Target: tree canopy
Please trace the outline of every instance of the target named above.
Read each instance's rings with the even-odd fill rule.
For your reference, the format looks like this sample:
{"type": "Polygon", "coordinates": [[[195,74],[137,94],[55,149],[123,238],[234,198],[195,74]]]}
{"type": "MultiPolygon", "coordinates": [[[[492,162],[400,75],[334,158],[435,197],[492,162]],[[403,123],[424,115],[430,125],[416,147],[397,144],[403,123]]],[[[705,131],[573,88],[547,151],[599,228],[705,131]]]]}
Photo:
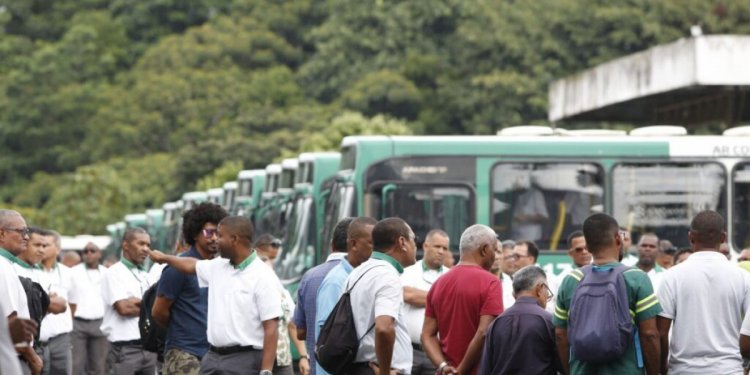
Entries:
{"type": "Polygon", "coordinates": [[[366,0],[7,0],[0,8],[0,197],[6,206],[22,210],[32,224],[52,227],[66,234],[103,232],[106,224],[119,220],[125,214],[159,206],[186,191],[218,186],[241,169],[261,168],[275,160],[310,150],[337,150],[342,137],[351,134],[489,134],[509,125],[546,122],[548,82],[614,58],[687,36],[691,25],[701,25],[705,33],[750,33],[750,1],[705,0],[535,0],[440,0],[428,1],[366,0]]]}

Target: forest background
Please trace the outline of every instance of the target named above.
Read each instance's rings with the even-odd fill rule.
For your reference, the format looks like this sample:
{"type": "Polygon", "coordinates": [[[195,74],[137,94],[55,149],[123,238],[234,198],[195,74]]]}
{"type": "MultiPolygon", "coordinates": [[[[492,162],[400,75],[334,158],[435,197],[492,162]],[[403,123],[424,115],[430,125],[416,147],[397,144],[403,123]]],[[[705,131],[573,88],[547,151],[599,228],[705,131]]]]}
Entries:
{"type": "Polygon", "coordinates": [[[551,81],[611,59],[688,36],[691,25],[700,25],[705,34],[750,34],[750,1],[670,0],[414,0],[6,0],[0,3],[0,197],[5,207],[21,210],[30,224],[57,229],[64,234],[104,233],[106,224],[119,221],[125,213],[140,212],[178,198],[182,192],[208,189],[234,179],[240,169],[261,168],[273,161],[305,151],[337,150],[342,136],[352,134],[491,134],[508,125],[546,123],[548,85],[551,81]]]}

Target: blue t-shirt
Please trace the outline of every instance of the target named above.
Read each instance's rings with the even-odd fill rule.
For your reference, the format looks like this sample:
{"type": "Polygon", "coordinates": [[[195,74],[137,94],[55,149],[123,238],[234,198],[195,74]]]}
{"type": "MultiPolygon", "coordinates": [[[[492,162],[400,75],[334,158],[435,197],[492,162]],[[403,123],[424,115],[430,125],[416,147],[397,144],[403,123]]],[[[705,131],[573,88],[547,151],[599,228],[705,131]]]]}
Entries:
{"type": "MultiPolygon", "coordinates": [[[[199,288],[196,276],[182,273],[169,266],[163,270],[157,290],[157,295],[173,301],[165,346],[165,352],[173,348],[179,349],[202,358],[208,350],[209,345],[207,339],[207,320],[208,288],[199,288]]],[[[191,247],[188,251],[180,255],[180,257],[191,257],[201,260],[201,256],[195,248],[191,247]]]]}

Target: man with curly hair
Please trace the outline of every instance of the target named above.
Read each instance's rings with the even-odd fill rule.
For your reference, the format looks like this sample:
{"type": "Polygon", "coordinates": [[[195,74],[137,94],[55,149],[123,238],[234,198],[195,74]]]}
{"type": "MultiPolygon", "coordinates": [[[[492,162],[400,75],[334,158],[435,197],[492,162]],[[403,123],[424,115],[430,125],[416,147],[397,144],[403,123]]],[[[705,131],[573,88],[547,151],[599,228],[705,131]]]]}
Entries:
{"type": "MultiPolygon", "coordinates": [[[[208,288],[199,288],[196,276],[179,272],[171,267],[166,267],[162,273],[157,290],[157,295],[152,311],[154,321],[168,328],[165,346],[163,374],[199,374],[201,359],[209,349],[206,333],[207,326],[208,288]]],[[[182,238],[190,248],[179,256],[190,257],[200,260],[214,258],[218,251],[217,226],[220,221],[227,216],[227,212],[220,206],[212,203],[202,203],[183,214],[182,238]]]]}

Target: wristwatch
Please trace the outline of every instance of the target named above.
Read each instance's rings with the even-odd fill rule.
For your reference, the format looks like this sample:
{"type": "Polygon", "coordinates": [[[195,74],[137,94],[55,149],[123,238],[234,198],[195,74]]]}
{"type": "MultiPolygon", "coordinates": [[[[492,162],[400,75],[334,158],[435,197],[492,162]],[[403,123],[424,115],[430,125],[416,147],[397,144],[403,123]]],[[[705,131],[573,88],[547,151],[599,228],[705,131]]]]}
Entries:
{"type": "Polygon", "coordinates": [[[438,374],[442,374],[442,371],[447,365],[448,367],[448,363],[446,361],[442,361],[444,362],[441,362],[437,369],[437,372],[438,374]]]}
{"type": "Polygon", "coordinates": [[[309,361],[309,356],[307,355],[300,355],[300,360],[303,359],[305,359],[309,361]]]}
{"type": "Polygon", "coordinates": [[[259,375],[273,375],[272,371],[267,369],[263,370],[262,369],[259,373],[259,375]]]}

